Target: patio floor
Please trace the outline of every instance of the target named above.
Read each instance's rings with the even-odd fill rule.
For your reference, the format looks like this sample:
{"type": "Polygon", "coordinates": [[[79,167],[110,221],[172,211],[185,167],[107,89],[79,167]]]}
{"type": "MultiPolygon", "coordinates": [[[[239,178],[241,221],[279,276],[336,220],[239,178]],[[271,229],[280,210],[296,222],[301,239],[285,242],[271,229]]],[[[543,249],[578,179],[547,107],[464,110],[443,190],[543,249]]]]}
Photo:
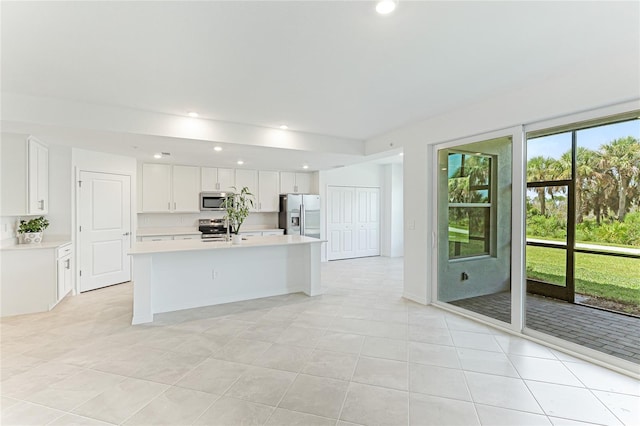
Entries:
{"type": "MultiPolygon", "coordinates": [[[[526,324],[528,328],[570,341],[635,363],[640,365],[640,318],[625,315],[570,303],[551,298],[528,294],[526,308],[526,324]]],[[[482,296],[450,302],[452,304],[486,316],[506,322],[510,322],[510,292],[504,292],[491,295],[482,296]]]]}

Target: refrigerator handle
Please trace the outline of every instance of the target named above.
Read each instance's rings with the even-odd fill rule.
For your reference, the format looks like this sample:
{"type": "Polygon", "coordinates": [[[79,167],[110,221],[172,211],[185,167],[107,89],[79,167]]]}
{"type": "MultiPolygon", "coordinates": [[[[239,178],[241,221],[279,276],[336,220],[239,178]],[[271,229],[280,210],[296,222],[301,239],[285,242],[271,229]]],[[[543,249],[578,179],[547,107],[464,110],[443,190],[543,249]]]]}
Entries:
{"type": "Polygon", "coordinates": [[[300,235],[305,235],[305,215],[304,204],[301,204],[300,207],[300,235]]]}

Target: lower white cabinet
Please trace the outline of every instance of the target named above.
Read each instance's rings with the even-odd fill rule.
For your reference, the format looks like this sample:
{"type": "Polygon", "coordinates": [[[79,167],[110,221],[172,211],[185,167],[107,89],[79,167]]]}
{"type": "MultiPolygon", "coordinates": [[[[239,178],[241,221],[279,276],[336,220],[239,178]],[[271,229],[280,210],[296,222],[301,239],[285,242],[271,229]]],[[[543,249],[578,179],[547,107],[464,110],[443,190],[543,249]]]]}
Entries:
{"type": "Polygon", "coordinates": [[[279,230],[255,231],[240,232],[240,235],[245,236],[267,236],[280,235],[284,235],[284,231],[285,230],[281,229],[279,230]]]}
{"type": "Polygon", "coordinates": [[[200,234],[196,235],[190,234],[186,234],[188,235],[175,235],[173,236],[173,240],[198,240],[202,239],[201,235],[200,234]]]}
{"type": "Polygon", "coordinates": [[[164,241],[173,240],[173,236],[168,235],[165,235],[161,236],[146,236],[140,237],[141,242],[156,241],[164,241]]]}
{"type": "Polygon", "coordinates": [[[73,257],[73,253],[71,244],[68,244],[57,249],[57,301],[61,300],[72,290],[73,278],[73,269],[72,265],[73,257]]]}
{"type": "Polygon", "coordinates": [[[74,270],[72,261],[73,253],[71,243],[63,244],[44,243],[33,248],[26,245],[3,248],[1,255],[0,308],[0,316],[7,316],[49,311],[72,290],[73,284],[74,270]]]}
{"type": "Polygon", "coordinates": [[[138,237],[138,240],[142,242],[155,241],[159,241],[182,240],[201,240],[201,234],[181,234],[179,235],[166,235],[150,236],[146,236],[138,237]]]}

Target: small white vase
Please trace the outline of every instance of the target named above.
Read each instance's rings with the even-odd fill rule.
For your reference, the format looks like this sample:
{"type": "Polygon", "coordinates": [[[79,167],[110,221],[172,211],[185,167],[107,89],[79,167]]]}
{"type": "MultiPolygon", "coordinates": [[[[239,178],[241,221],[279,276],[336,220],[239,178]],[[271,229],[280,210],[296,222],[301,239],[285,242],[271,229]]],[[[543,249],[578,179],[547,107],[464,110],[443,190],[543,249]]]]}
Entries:
{"type": "Polygon", "coordinates": [[[241,244],[242,240],[242,236],[237,234],[233,234],[231,238],[232,240],[232,244],[235,245],[241,244]]]}
{"type": "Polygon", "coordinates": [[[33,244],[40,243],[42,242],[43,234],[42,232],[34,232],[32,233],[23,233],[22,236],[23,234],[22,240],[23,244],[33,244]]]}

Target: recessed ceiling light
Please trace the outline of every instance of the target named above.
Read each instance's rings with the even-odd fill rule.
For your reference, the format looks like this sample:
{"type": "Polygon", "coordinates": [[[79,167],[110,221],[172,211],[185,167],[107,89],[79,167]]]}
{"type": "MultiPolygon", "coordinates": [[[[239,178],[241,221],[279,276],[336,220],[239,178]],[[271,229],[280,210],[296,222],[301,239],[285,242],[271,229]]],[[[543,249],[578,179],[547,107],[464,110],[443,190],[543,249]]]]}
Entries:
{"type": "Polygon", "coordinates": [[[218,146],[216,146],[212,149],[214,149],[214,151],[218,152],[222,151],[222,147],[218,146]]]}
{"type": "Polygon", "coordinates": [[[310,167],[306,164],[302,166],[303,169],[307,169],[310,167]]]}
{"type": "Polygon", "coordinates": [[[288,129],[288,126],[283,124],[283,125],[278,126],[281,128],[279,129],[286,130],[288,129]]]}
{"type": "Polygon", "coordinates": [[[162,158],[162,154],[160,153],[155,153],[153,157],[157,159],[158,159],[162,158]]]}
{"type": "Polygon", "coordinates": [[[244,163],[244,161],[242,160],[238,160],[237,163],[239,165],[243,165],[244,163]]]}
{"type": "Polygon", "coordinates": [[[199,114],[196,112],[192,112],[194,111],[190,112],[189,111],[188,115],[193,118],[195,118],[199,117],[199,114]]]}
{"type": "Polygon", "coordinates": [[[399,153],[399,156],[403,156],[405,154],[403,153],[399,153]]]}
{"type": "Polygon", "coordinates": [[[376,11],[380,14],[388,14],[394,11],[396,7],[397,3],[396,1],[392,0],[381,0],[377,2],[376,7],[376,11]]]}

